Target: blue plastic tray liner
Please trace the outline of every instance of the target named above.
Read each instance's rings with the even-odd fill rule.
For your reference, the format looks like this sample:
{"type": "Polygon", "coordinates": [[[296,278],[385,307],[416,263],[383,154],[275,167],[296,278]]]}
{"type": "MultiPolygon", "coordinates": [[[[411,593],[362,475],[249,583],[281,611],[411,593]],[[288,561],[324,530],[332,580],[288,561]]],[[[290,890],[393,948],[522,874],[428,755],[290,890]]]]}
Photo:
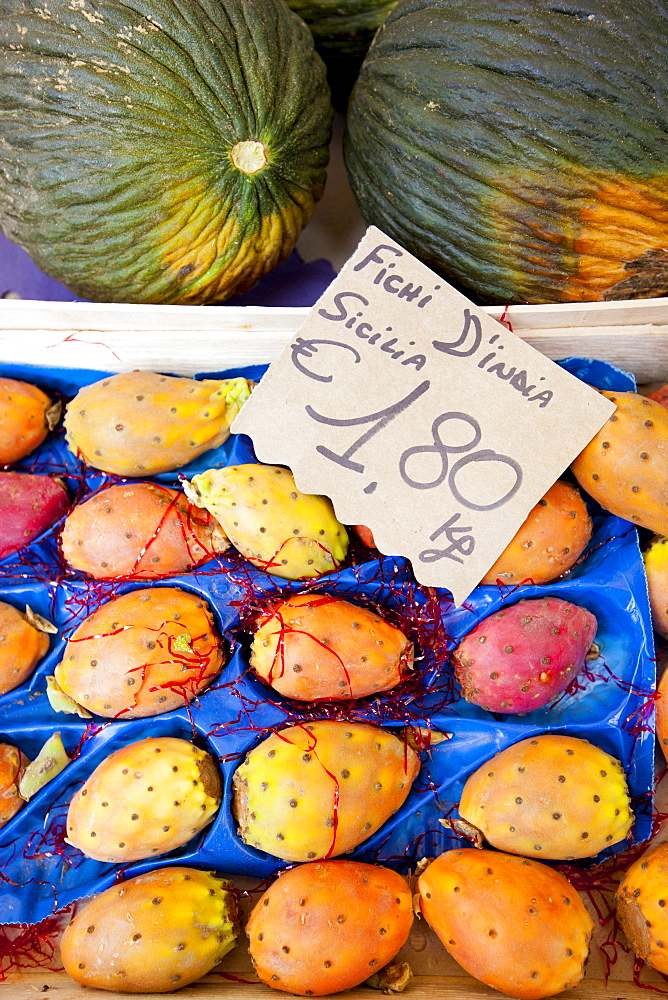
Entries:
{"type": "MultiPolygon", "coordinates": [[[[415,582],[407,559],[380,557],[353,539],[347,564],[340,571],[309,583],[290,583],[257,570],[235,553],[216,556],[196,571],[164,581],[108,583],[88,580],[65,565],[57,547],[60,524],[0,563],[0,598],[22,609],[26,603],[60,627],[49,652],[28,683],[0,698],[0,737],[19,746],[31,760],[52,732],[60,731],[72,761],[0,831],[0,923],[36,922],[76,899],[103,890],[121,876],[128,877],[162,865],[189,864],[230,874],[266,878],[287,864],[241,842],[231,811],[232,775],[248,751],[275,729],[302,721],[327,718],[376,723],[400,732],[406,726],[423,726],[452,736],[422,753],[423,767],[404,806],[351,856],[405,870],[417,861],[463,843],[450,826],[466,777],[499,750],[541,732],[561,732],[589,740],[623,761],[637,818],[630,836],[635,843],[650,836],[653,780],[653,700],[655,665],[647,592],[636,528],[590,503],[596,531],[578,566],[552,584],[503,590],[496,586],[478,587],[462,608],[453,609],[448,591],[428,590],[415,582]],[[186,708],[144,720],[88,720],[52,711],[45,693],[45,680],[60,659],[66,639],[88,614],[117,593],[144,586],[178,586],[203,596],[212,607],[231,654],[225,668],[199,700],[186,708]],[[121,866],[93,861],[65,842],[65,820],[71,796],[110,752],[151,735],[193,739],[218,759],[224,780],[224,799],[213,823],[187,845],[166,855],[121,866]],[[378,610],[417,642],[416,674],[392,692],[352,702],[309,705],[284,699],[251,674],[248,661],[249,636],[243,627],[243,609],[291,592],[328,591],[378,610]],[[598,618],[600,652],[553,705],[524,715],[494,715],[464,701],[453,676],[448,652],[484,617],[506,604],[549,594],[586,606],[598,618]]],[[[73,494],[81,498],[101,484],[119,481],[84,467],[66,447],[62,427],[16,469],[64,474],[73,494]]],[[[3,365],[0,373],[32,382],[67,401],[82,386],[103,378],[106,372],[3,365]]],[[[248,438],[233,436],[222,448],[204,454],[189,467],[157,478],[178,487],[178,474],[255,460],[248,438]]],[[[600,389],[634,390],[632,377],[603,363],[571,359],[563,363],[570,372],[600,389]]],[[[258,380],[265,369],[255,367],[241,373],[258,380]]],[[[629,845],[630,840],[608,850],[614,853],[629,845]]]]}

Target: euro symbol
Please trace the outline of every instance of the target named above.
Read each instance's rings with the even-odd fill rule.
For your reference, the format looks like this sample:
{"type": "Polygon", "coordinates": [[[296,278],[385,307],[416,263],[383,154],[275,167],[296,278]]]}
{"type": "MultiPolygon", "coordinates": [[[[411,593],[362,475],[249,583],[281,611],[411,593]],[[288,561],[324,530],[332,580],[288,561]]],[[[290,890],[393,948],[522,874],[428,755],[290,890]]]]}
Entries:
{"type": "Polygon", "coordinates": [[[318,345],[328,345],[345,349],[354,355],[355,363],[359,363],[361,359],[359,352],[353,347],[345,343],[324,339],[318,339],[306,340],[298,336],[291,346],[292,360],[293,365],[302,373],[315,380],[326,383],[331,382],[333,378],[332,374],[324,376],[314,372],[302,364],[301,358],[311,358],[318,353],[318,345]]]}

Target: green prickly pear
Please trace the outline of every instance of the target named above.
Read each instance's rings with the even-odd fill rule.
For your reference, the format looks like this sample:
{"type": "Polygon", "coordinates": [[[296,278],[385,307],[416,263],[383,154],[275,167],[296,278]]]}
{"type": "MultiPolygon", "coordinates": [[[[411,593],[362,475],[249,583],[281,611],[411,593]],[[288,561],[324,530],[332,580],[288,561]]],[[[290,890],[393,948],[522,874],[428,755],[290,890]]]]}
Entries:
{"type": "Polygon", "coordinates": [[[508,853],[555,860],[569,860],[594,856],[607,847],[624,840],[634,822],[624,771],[619,761],[588,741],[556,733],[550,733],[522,740],[495,755],[469,777],[462,792],[459,808],[460,816],[493,846],[508,853]]]}
{"type": "Polygon", "coordinates": [[[83,986],[125,993],[166,993],[188,985],[210,972],[236,944],[237,908],[231,885],[213,873],[185,867],[166,867],[134,877],[95,896],[78,912],[63,934],[60,947],[63,965],[70,976],[83,986]]]}
{"type": "Polygon", "coordinates": [[[425,869],[417,880],[421,912],[451,955],[474,977],[506,995],[527,1000],[550,997],[574,986],[582,979],[594,924],[575,888],[562,874],[543,864],[503,853],[484,850],[466,849],[445,852],[425,869]]]}
{"type": "Polygon", "coordinates": [[[144,477],[173,470],[185,465],[209,449],[218,447],[228,438],[231,423],[251,392],[251,383],[242,378],[223,380],[197,380],[141,371],[134,371],[110,376],[81,389],[67,407],[64,424],[70,449],[96,468],[125,477],[144,477]]]}
{"type": "Polygon", "coordinates": [[[353,849],[373,834],[403,804],[420,769],[420,757],[409,745],[385,729],[368,724],[336,721],[320,721],[287,728],[272,734],[250,752],[234,775],[234,813],[239,823],[239,836],[248,844],[288,861],[303,861],[336,856],[353,849]]]}
{"type": "Polygon", "coordinates": [[[255,565],[271,574],[293,580],[316,577],[336,569],[346,556],[348,541],[347,531],[337,519],[330,500],[325,497],[300,493],[289,469],[256,463],[210,470],[195,476],[185,490],[191,502],[210,511],[218,520],[230,541],[241,554],[255,565]]]}
{"type": "Polygon", "coordinates": [[[89,857],[103,862],[122,863],[163,854],[185,844],[213,820],[221,802],[221,778],[212,757],[188,741],[170,737],[147,738],[115,751],[98,766],[71,800],[67,817],[67,841],[89,857]]]}
{"type": "Polygon", "coordinates": [[[359,698],[389,690],[401,682],[412,663],[413,646],[402,632],[369,610],[328,594],[298,594],[272,605],[258,620],[252,646],[250,664],[257,674],[283,695],[306,701],[326,699],[341,700],[359,698]]]}

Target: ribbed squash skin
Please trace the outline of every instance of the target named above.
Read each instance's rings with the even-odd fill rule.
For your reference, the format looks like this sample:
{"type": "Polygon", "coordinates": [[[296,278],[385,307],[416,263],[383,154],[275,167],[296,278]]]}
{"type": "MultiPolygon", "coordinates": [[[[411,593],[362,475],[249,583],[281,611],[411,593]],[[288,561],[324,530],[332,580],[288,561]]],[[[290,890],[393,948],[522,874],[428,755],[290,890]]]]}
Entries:
{"type": "Polygon", "coordinates": [[[324,59],[342,57],[360,57],[365,54],[378,27],[395,5],[398,0],[288,0],[288,4],[311,28],[317,47],[324,59]]]}
{"type": "Polygon", "coordinates": [[[135,302],[214,302],[245,290],[288,255],[323,188],[332,114],[323,66],[306,26],[279,0],[51,0],[41,6],[29,0],[0,0],[0,224],[8,237],[23,246],[43,270],[86,299],[135,302]],[[246,170],[235,167],[235,145],[246,170]]]}
{"type": "Polygon", "coordinates": [[[514,0],[401,0],[378,31],[351,98],[346,149],[349,176],[363,215],[475,299],[484,302],[543,302],[635,298],[668,293],[668,5],[658,0],[597,0],[537,2],[514,0]]]}

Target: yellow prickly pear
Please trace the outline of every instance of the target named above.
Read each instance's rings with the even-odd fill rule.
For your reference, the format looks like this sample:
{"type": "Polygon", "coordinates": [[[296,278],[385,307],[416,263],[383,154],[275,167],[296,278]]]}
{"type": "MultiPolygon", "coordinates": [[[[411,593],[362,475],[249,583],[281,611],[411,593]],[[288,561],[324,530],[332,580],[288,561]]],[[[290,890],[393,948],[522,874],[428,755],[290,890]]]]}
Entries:
{"type": "Polygon", "coordinates": [[[601,392],[604,396],[616,404],[617,408],[599,432],[572,463],[572,469],[581,487],[610,512],[662,535],[668,535],[668,477],[666,473],[668,458],[668,410],[657,401],[634,392],[601,392]]]}
{"type": "Polygon", "coordinates": [[[66,971],[82,986],[126,993],[166,993],[188,985],[211,971],[236,944],[237,907],[230,883],[212,873],[184,867],[167,867],[134,877],[97,895],[78,912],[62,935],[61,956],[66,971]]]}
{"type": "Polygon", "coordinates": [[[550,997],[574,986],[582,979],[594,924],[576,890],[563,875],[544,864],[498,852],[467,849],[444,852],[417,879],[421,912],[449,952],[465,970],[481,981],[508,996],[529,1000],[550,997]]]}
{"type": "Polygon", "coordinates": [[[368,724],[333,721],[320,721],[288,728],[272,734],[250,752],[234,776],[234,812],[239,824],[239,834],[246,843],[288,861],[303,861],[336,856],[353,849],[373,834],[403,804],[420,769],[420,757],[410,746],[385,729],[368,724]]]}
{"type": "Polygon", "coordinates": [[[629,832],[633,819],[624,771],[619,761],[588,741],[552,732],[523,740],[496,754],[469,777],[462,792],[459,811],[463,820],[477,829],[491,845],[503,851],[542,859],[569,860],[594,856],[607,847],[622,841],[629,832]]]}
{"type": "Polygon", "coordinates": [[[653,628],[664,638],[668,638],[668,537],[660,536],[655,536],[650,545],[644,553],[644,562],[647,579],[653,628]]]}
{"type": "Polygon", "coordinates": [[[230,541],[240,553],[255,565],[271,574],[293,580],[316,577],[336,569],[346,556],[348,541],[347,531],[335,516],[331,502],[325,497],[300,493],[289,469],[256,463],[210,470],[195,476],[185,490],[191,502],[210,511],[216,517],[230,541]]]}
{"type": "Polygon", "coordinates": [[[103,862],[122,863],[163,854],[185,844],[213,820],[221,801],[221,778],[212,757],[188,741],[171,737],[147,738],[119,749],[102,761],[71,800],[67,817],[67,841],[89,857],[103,862]]]}
{"type": "Polygon", "coordinates": [[[177,469],[212,448],[218,447],[228,438],[231,423],[251,391],[251,383],[242,378],[223,380],[197,380],[141,371],[134,371],[110,376],[81,389],[67,407],[64,424],[70,449],[92,466],[107,472],[129,477],[143,477],[177,469]]]}

